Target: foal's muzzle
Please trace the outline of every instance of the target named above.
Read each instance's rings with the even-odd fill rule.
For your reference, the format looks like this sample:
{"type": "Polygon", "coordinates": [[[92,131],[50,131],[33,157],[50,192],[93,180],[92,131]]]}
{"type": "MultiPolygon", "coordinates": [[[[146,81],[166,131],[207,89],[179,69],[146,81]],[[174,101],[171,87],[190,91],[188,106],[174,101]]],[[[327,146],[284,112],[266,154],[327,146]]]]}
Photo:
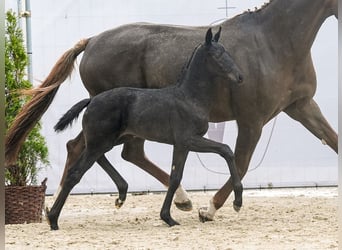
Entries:
{"type": "Polygon", "coordinates": [[[237,81],[238,83],[242,83],[243,81],[243,76],[239,74],[238,77],[237,81]]]}

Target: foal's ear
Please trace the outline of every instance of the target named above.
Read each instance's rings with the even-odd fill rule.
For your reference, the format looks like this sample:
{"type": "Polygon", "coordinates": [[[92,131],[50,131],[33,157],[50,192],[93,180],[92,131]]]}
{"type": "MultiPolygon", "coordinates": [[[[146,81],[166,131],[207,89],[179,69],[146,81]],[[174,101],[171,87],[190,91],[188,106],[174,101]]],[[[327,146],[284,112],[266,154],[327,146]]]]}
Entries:
{"type": "Polygon", "coordinates": [[[213,36],[211,28],[209,28],[206,34],[205,41],[205,45],[209,46],[209,44],[210,46],[212,42],[212,38],[213,36]]]}
{"type": "Polygon", "coordinates": [[[220,37],[221,31],[221,27],[220,25],[219,30],[215,35],[214,38],[214,42],[218,42],[218,41],[220,37]]]}

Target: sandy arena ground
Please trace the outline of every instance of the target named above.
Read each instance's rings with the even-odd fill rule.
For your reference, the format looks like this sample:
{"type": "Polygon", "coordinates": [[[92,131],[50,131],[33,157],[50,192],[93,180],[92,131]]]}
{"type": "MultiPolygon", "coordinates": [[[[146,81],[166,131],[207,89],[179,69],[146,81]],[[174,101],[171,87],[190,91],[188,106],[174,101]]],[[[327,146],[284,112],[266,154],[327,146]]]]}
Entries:
{"type": "MultiPolygon", "coordinates": [[[[173,216],[181,225],[170,228],[159,219],[159,213],[165,194],[129,195],[123,207],[119,210],[114,207],[116,195],[74,195],[70,196],[62,211],[59,222],[60,230],[52,232],[44,219],[43,223],[5,226],[6,240],[6,249],[130,249],[247,249],[255,250],[260,249],[308,249],[312,250],[338,249],[337,198],[337,188],[328,188],[273,189],[265,190],[244,190],[244,206],[238,214],[233,210],[231,197],[216,214],[215,221],[203,223],[199,222],[197,209],[202,206],[207,205],[214,192],[190,192],[190,196],[193,202],[194,210],[190,212],[184,212],[177,210],[174,205],[171,212],[173,216]]],[[[52,197],[46,197],[46,203],[51,205],[52,197]]]]}

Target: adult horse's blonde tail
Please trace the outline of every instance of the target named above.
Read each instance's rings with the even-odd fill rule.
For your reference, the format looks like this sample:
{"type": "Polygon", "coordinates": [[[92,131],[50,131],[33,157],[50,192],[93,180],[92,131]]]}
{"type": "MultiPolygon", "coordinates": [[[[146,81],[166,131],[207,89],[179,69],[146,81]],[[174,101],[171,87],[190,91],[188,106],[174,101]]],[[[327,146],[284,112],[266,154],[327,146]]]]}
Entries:
{"type": "Polygon", "coordinates": [[[32,96],[31,100],[25,104],[14,120],[11,126],[8,130],[5,139],[5,166],[7,167],[16,163],[18,153],[24,141],[29,133],[50,105],[56,94],[60,85],[61,85],[72,72],[74,67],[74,63],[78,55],[85,50],[90,38],[79,41],[73,48],[72,48],[65,52],[56,63],[47,77],[39,87],[26,91],[26,94],[31,94],[32,96]]]}

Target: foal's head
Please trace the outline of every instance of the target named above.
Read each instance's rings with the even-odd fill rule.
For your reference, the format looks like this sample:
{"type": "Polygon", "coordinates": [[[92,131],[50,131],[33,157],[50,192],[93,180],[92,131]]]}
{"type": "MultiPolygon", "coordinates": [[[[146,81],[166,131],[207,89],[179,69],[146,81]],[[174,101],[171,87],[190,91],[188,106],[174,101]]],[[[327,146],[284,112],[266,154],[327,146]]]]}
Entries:
{"type": "Polygon", "coordinates": [[[222,77],[226,79],[230,82],[239,83],[243,83],[243,77],[239,68],[234,61],[230,55],[220,43],[218,43],[221,31],[221,26],[219,30],[215,35],[213,39],[212,31],[210,27],[208,30],[205,39],[205,43],[198,48],[198,52],[202,53],[205,57],[204,63],[206,64],[206,68],[209,72],[214,74],[215,76],[222,77]]]}

